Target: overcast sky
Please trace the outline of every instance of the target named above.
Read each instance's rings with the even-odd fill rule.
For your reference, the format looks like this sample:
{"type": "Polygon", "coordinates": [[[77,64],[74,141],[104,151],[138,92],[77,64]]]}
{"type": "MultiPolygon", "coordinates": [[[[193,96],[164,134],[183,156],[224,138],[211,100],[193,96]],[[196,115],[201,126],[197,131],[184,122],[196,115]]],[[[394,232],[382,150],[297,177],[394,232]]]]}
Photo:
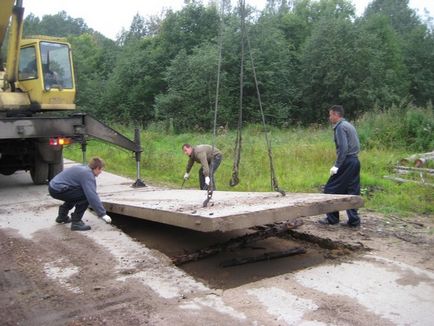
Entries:
{"type": "MultiPolygon", "coordinates": [[[[124,28],[129,29],[132,20],[136,13],[144,17],[159,14],[166,8],[177,10],[181,9],[184,4],[184,0],[127,0],[119,2],[115,1],[99,0],[23,0],[23,5],[25,8],[25,15],[32,13],[40,18],[44,15],[49,14],[55,14],[62,10],[66,11],[68,15],[74,18],[83,18],[87,26],[95,30],[112,39],[116,39],[117,34],[124,28]]],[[[429,11],[430,16],[434,16],[434,0],[409,0],[410,6],[418,11],[423,17],[425,8],[429,11]]],[[[362,14],[366,6],[371,0],[353,0],[358,15],[362,14]]],[[[246,3],[259,9],[263,8],[267,0],[246,0],[246,3]]],[[[232,0],[232,3],[236,3],[236,0],[232,0]]]]}

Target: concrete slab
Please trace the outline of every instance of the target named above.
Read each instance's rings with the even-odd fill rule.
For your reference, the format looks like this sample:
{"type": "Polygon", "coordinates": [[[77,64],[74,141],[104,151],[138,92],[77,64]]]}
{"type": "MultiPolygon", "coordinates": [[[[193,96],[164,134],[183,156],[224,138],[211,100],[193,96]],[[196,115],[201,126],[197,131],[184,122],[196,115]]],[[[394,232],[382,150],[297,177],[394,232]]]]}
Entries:
{"type": "MultiPolygon", "coordinates": [[[[332,211],[340,211],[351,208],[360,208],[363,204],[362,197],[356,196],[316,194],[310,193],[289,193],[284,197],[275,192],[229,192],[217,191],[213,194],[213,198],[205,209],[201,206],[206,198],[206,192],[198,190],[164,189],[152,187],[138,188],[132,188],[133,180],[105,172],[97,177],[98,191],[106,209],[110,212],[116,213],[203,232],[219,231],[224,232],[295,219],[300,217],[317,215],[332,211]]],[[[0,197],[0,204],[16,200],[16,194],[10,190],[18,189],[27,195],[20,198],[20,202],[33,201],[36,197],[40,202],[50,198],[47,191],[41,192],[34,185],[26,172],[16,172],[21,178],[1,177],[2,187],[7,187],[8,191],[4,191],[0,197]]],[[[65,160],[65,169],[78,163],[65,160]]],[[[42,186],[45,190],[47,186],[42,186]]]]}
{"type": "Polygon", "coordinates": [[[219,231],[224,232],[284,221],[292,220],[299,217],[316,215],[334,211],[340,211],[363,206],[363,201],[360,196],[316,194],[314,193],[289,193],[284,197],[277,193],[271,192],[236,192],[216,191],[207,207],[203,208],[202,204],[206,197],[206,192],[197,190],[158,190],[154,188],[145,188],[135,189],[119,186],[110,191],[101,193],[101,198],[106,209],[110,212],[181,227],[203,232],[219,231]]]}

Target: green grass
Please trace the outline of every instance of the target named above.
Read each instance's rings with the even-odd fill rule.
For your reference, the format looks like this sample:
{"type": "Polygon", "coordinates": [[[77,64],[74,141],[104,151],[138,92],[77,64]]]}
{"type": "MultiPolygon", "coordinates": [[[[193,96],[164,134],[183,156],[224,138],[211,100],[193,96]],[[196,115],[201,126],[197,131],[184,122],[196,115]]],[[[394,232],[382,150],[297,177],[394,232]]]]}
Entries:
{"type": "MultiPolygon", "coordinates": [[[[297,128],[285,130],[273,129],[267,134],[272,143],[274,168],[280,188],[288,192],[320,192],[321,187],[327,181],[329,170],[335,159],[335,152],[332,129],[297,128]]],[[[383,177],[392,173],[391,168],[401,158],[408,156],[412,153],[397,149],[371,149],[362,150],[360,157],[362,168],[361,176],[362,194],[365,200],[365,207],[383,213],[390,213],[406,216],[413,214],[423,214],[432,215],[434,211],[434,188],[415,184],[398,184],[391,180],[387,180],[383,177]]],[[[228,185],[232,174],[233,151],[236,132],[230,132],[216,137],[216,145],[223,153],[224,159],[216,175],[216,182],[219,190],[245,191],[271,191],[268,155],[264,135],[260,127],[254,125],[246,127],[243,131],[243,138],[239,177],[241,183],[233,188],[228,185]]],[[[183,143],[199,144],[212,142],[212,134],[188,133],[173,135],[162,131],[146,130],[141,132],[141,141],[143,149],[141,167],[141,177],[146,183],[180,188],[183,180],[187,158],[182,152],[181,147],[183,143]]],[[[106,170],[121,175],[133,178],[136,176],[134,155],[117,147],[96,141],[90,141],[86,157],[101,156],[106,162],[106,170]]],[[[65,150],[65,157],[78,161],[82,159],[80,146],[72,145],[65,150]]],[[[185,188],[198,188],[198,164],[194,165],[190,180],[186,183],[185,188]]],[[[132,139],[132,130],[121,129],[122,133],[132,139]]]]}

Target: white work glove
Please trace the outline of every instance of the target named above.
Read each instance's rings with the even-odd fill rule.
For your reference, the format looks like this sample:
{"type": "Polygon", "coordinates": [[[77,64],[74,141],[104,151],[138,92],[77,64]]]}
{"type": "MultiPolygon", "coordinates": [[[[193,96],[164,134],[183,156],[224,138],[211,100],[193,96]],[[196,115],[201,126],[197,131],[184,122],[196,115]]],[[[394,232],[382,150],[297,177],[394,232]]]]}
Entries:
{"type": "Polygon", "coordinates": [[[185,173],[184,176],[184,180],[188,180],[189,176],[189,173],[185,173]]]}
{"type": "Polygon", "coordinates": [[[205,178],[205,183],[208,187],[210,183],[210,179],[207,175],[205,178]]]}
{"type": "Polygon", "coordinates": [[[330,169],[330,174],[331,176],[336,174],[338,171],[338,167],[334,166],[330,169]]]}
{"type": "Polygon", "coordinates": [[[103,219],[106,223],[110,224],[112,221],[110,217],[111,216],[105,215],[100,218],[103,219]]]}

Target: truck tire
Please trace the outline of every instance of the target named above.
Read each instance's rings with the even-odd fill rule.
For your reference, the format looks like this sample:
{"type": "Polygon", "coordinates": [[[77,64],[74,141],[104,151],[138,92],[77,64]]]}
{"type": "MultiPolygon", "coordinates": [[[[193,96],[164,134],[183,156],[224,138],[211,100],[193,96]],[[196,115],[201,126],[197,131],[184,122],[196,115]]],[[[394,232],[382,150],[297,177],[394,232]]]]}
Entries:
{"type": "Polygon", "coordinates": [[[62,162],[49,164],[48,171],[48,181],[49,181],[55,177],[58,174],[63,171],[64,166],[63,161],[63,157],[61,161],[62,162]]]}
{"type": "Polygon", "coordinates": [[[33,167],[30,170],[31,177],[33,182],[35,185],[39,185],[46,184],[47,182],[49,170],[49,164],[42,160],[39,155],[36,155],[33,167]]]}
{"type": "Polygon", "coordinates": [[[4,175],[8,175],[6,176],[14,174],[17,171],[14,169],[10,168],[6,168],[2,170],[1,171],[0,173],[4,175]]]}

